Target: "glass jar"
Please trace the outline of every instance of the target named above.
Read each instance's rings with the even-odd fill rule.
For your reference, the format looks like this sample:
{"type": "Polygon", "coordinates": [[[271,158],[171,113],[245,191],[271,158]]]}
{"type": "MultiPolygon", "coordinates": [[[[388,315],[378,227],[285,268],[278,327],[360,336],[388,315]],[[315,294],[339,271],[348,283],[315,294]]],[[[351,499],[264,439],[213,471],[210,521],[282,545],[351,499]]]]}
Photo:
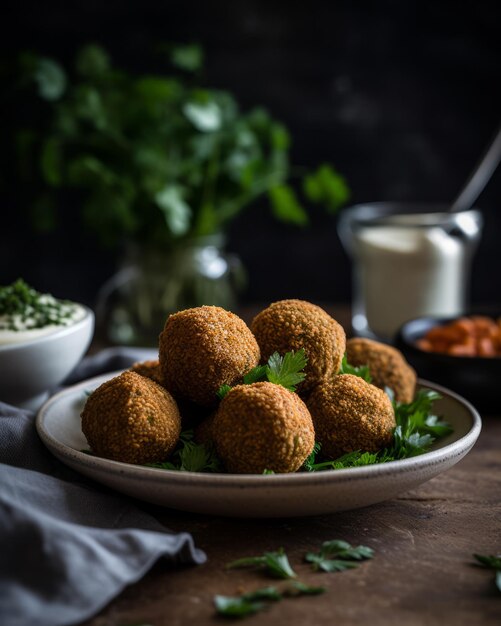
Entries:
{"type": "Polygon", "coordinates": [[[463,313],[467,305],[472,259],[481,235],[482,217],[477,209],[455,213],[447,211],[447,206],[388,203],[381,202],[354,206],[343,211],[338,224],[340,238],[352,261],[352,327],[355,335],[391,342],[401,325],[412,318],[423,316],[454,316],[463,313]]]}
{"type": "Polygon", "coordinates": [[[235,307],[238,293],[245,281],[244,271],[238,256],[224,252],[224,238],[221,234],[207,237],[185,240],[165,250],[144,248],[132,245],[128,250],[121,268],[99,291],[96,308],[97,329],[102,338],[114,344],[145,346],[157,346],[159,335],[169,314],[183,309],[204,305],[216,305],[231,310],[235,307]]]}

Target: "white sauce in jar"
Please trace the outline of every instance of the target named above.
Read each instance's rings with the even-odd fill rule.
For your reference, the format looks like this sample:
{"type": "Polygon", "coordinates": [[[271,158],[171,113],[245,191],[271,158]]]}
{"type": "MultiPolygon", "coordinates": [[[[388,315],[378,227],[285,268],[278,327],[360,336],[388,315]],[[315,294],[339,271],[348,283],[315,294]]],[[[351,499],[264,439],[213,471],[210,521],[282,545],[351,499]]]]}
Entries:
{"type": "Polygon", "coordinates": [[[358,264],[359,296],[365,304],[365,313],[370,330],[382,338],[391,338],[405,321],[421,315],[456,315],[463,309],[465,300],[466,278],[465,274],[467,250],[462,240],[452,236],[441,227],[409,228],[396,225],[360,228],[355,237],[354,242],[358,264]]]}

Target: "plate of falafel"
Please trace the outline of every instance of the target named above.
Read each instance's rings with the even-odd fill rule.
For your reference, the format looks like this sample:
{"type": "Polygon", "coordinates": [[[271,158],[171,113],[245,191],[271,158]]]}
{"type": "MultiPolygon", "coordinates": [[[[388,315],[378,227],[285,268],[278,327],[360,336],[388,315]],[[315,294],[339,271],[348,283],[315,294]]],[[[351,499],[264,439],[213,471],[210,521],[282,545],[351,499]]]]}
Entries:
{"type": "Polygon", "coordinates": [[[128,371],[107,374],[76,385],[53,396],[37,414],[37,428],[42,441],[55,456],[75,470],[127,495],[163,506],[197,513],[247,517],[281,517],[323,514],[371,505],[391,498],[422,483],[457,463],[473,447],[482,426],[477,411],[460,396],[435,384],[420,380],[399,351],[390,346],[362,338],[347,339],[343,327],[320,307],[302,300],[281,300],[260,311],[249,326],[235,314],[215,306],[202,306],[170,314],[159,337],[159,360],[134,364],[128,371]]]}

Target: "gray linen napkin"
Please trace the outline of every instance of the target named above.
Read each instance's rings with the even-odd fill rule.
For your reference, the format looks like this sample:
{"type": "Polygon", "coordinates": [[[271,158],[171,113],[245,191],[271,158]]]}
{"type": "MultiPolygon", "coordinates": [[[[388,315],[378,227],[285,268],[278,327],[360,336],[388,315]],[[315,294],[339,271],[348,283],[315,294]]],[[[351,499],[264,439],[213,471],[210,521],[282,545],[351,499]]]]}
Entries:
{"type": "MultiPolygon", "coordinates": [[[[67,626],[84,621],[99,611],[128,585],[139,580],[160,556],[174,564],[204,563],[206,555],[194,546],[192,537],[187,533],[172,533],[153,518],[136,507],[126,497],[118,496],[78,474],[60,462],[45,449],[36,432],[32,413],[0,403],[0,624],[7,626],[67,626]]],[[[124,349],[111,349],[84,360],[71,377],[72,382],[105,372],[128,367],[133,361],[156,357],[148,352],[124,349]]]]}

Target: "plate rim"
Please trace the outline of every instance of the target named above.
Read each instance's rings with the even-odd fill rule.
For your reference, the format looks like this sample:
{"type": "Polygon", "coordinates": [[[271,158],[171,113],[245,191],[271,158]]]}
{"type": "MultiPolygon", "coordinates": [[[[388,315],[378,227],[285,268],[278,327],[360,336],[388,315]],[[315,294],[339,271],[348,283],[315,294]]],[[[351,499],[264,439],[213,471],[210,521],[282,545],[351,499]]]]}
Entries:
{"type": "Polygon", "coordinates": [[[472,418],[472,426],[464,435],[449,444],[414,457],[365,466],[317,472],[300,472],[273,474],[239,474],[223,473],[183,472],[126,463],[87,454],[69,446],[47,432],[44,423],[47,413],[59,402],[63,399],[85,389],[89,385],[100,384],[127,370],[120,370],[89,378],[62,390],[50,397],[37,412],[35,424],[37,432],[45,447],[57,457],[71,460],[72,467],[76,464],[98,471],[133,480],[147,480],[151,482],[166,484],[173,481],[178,485],[196,485],[203,487],[212,487],[261,488],[269,486],[292,487],[301,487],[334,482],[345,482],[375,479],[387,475],[408,473],[427,466],[438,465],[455,457],[467,454],[476,442],[481,431],[482,425],[480,414],[473,405],[459,394],[443,386],[418,377],[418,384],[448,396],[463,405],[469,412],[472,418]]]}

